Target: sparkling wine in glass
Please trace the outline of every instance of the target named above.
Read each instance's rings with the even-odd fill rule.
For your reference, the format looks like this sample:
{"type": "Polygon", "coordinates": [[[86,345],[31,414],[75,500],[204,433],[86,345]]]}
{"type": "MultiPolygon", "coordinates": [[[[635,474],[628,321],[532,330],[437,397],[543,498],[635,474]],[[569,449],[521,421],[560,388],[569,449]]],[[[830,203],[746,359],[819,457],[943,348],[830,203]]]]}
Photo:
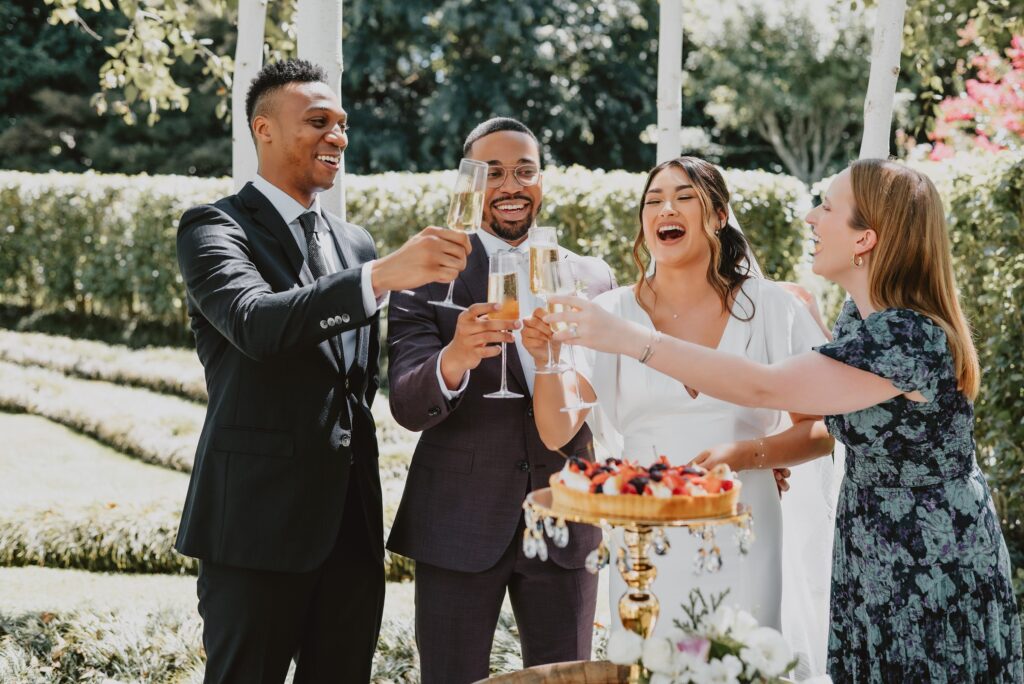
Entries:
{"type": "MultiPolygon", "coordinates": [[[[548,266],[558,260],[558,246],[556,229],[549,227],[535,227],[530,230],[529,238],[530,248],[530,288],[532,293],[546,303],[546,296],[552,293],[550,283],[550,273],[548,266]]],[[[540,374],[557,374],[567,370],[568,366],[553,358],[552,347],[549,340],[547,346],[547,360],[545,364],[536,368],[535,373],[540,374]]]]}
{"type": "MultiPolygon", "coordinates": [[[[553,262],[545,266],[542,271],[550,286],[549,294],[558,295],[576,295],[580,289],[571,262],[562,260],[553,262]]],[[[560,409],[563,412],[580,410],[597,406],[596,402],[584,402],[579,387],[579,380],[576,376],[575,381],[575,402],[560,409]]],[[[570,363],[569,368],[574,376],[577,375],[574,349],[573,345],[568,345],[570,363]]],[[[565,310],[565,305],[548,302],[547,308],[550,313],[558,313],[565,310]]],[[[570,329],[567,323],[559,321],[552,324],[552,328],[555,332],[559,332],[570,329]]]]}
{"type": "MultiPolygon", "coordinates": [[[[460,161],[458,173],[452,194],[446,224],[449,229],[462,231],[471,234],[479,230],[481,226],[488,165],[484,162],[464,158],[460,161]]],[[[430,301],[433,305],[452,309],[463,310],[467,308],[454,303],[452,299],[455,280],[449,286],[445,299],[441,301],[430,301]]]]}
{"type": "MultiPolygon", "coordinates": [[[[506,250],[496,252],[490,257],[488,281],[488,302],[499,305],[498,309],[488,314],[488,319],[509,321],[510,325],[519,318],[518,273],[519,256],[506,250]]],[[[509,391],[507,387],[507,343],[501,342],[501,385],[498,391],[484,395],[484,398],[498,399],[511,398],[521,398],[525,395],[509,391]]]]}

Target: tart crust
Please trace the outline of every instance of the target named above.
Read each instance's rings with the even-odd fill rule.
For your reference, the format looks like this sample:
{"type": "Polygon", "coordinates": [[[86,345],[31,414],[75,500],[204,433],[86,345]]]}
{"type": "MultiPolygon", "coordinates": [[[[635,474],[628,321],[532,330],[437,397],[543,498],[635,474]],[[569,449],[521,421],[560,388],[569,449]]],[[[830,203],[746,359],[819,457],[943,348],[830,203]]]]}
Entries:
{"type": "Polygon", "coordinates": [[[691,496],[681,495],[664,498],[642,495],[614,495],[594,494],[571,489],[560,482],[560,473],[551,476],[549,481],[552,493],[552,500],[554,507],[592,516],[601,516],[611,518],[626,518],[640,520],[665,521],[720,517],[735,514],[742,483],[735,479],[732,490],[701,496],[691,496]]]}

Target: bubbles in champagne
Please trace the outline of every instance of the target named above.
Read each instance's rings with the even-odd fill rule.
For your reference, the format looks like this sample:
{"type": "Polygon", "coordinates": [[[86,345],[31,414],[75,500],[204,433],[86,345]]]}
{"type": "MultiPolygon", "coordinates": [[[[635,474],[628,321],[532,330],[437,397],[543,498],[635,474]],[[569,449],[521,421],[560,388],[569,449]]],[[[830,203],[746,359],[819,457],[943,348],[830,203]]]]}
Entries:
{"type": "MultiPolygon", "coordinates": [[[[552,330],[556,332],[564,331],[569,329],[568,323],[561,321],[556,321],[551,324],[552,330]]],[[[549,303],[547,308],[550,313],[559,313],[566,310],[566,306],[562,304],[549,303]]]]}
{"type": "Polygon", "coordinates": [[[482,221],[484,194],[483,190],[478,192],[453,192],[447,219],[447,228],[467,232],[474,232],[480,228],[482,221]]]}
{"type": "Polygon", "coordinates": [[[551,281],[549,264],[556,262],[558,258],[558,245],[544,244],[538,244],[530,246],[530,289],[533,294],[541,294],[554,292],[551,281]]]}
{"type": "Polygon", "coordinates": [[[487,315],[490,319],[503,320],[515,320],[519,319],[518,279],[517,272],[500,274],[490,273],[488,280],[488,302],[500,305],[500,309],[487,315]]]}

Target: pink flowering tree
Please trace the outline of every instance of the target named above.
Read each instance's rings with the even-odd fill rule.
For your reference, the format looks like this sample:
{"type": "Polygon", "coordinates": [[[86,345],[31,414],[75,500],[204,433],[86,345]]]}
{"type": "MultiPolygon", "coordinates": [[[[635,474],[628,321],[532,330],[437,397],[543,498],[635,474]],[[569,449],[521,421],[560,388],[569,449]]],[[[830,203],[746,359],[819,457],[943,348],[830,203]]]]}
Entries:
{"type": "Polygon", "coordinates": [[[934,128],[928,135],[933,144],[930,159],[937,160],[949,157],[959,150],[982,149],[991,151],[1024,149],[1024,35],[1015,35],[1003,56],[996,52],[985,52],[973,58],[970,63],[977,77],[965,80],[965,91],[958,96],[946,98],[939,104],[934,128]]]}

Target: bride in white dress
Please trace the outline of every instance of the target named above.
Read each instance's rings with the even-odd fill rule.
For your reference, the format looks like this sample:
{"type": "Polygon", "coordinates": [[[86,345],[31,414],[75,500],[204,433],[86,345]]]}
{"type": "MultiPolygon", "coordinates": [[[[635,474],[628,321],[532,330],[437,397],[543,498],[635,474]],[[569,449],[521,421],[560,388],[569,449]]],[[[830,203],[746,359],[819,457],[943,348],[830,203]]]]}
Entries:
{"type": "MultiPolygon", "coordinates": [[[[739,554],[732,530],[724,527],[717,533],[723,567],[717,572],[694,572],[697,542],[686,530],[669,530],[670,552],[654,559],[659,572],[652,588],[661,605],[655,633],[663,633],[683,616],[681,605],[696,586],[709,598],[728,587],[728,602],[748,610],[763,625],[781,629],[802,659],[805,672],[823,671],[827,616],[828,564],[832,540],[786,539],[792,551],[783,556],[783,509],[772,468],[795,465],[829,453],[834,445],[820,418],[738,406],[693,393],[677,381],[627,357],[583,350],[576,356],[583,399],[599,402],[593,412],[560,412],[575,393],[571,376],[538,375],[535,382],[534,411],[542,440],[552,449],[566,444],[586,419],[606,452],[648,465],[663,453],[675,466],[695,461],[708,467],[726,462],[742,479],[741,501],[752,506],[756,539],[746,557],[739,554]],[[813,557],[809,562],[801,550],[809,550],[813,557]],[[818,571],[807,573],[810,562],[818,571]]],[[[719,170],[703,160],[684,156],[653,169],[643,193],[634,259],[645,273],[649,254],[657,263],[656,275],[599,296],[595,302],[617,315],[669,335],[769,363],[801,353],[825,341],[824,332],[801,302],[783,287],[758,277],[742,233],[728,221],[728,191],[719,170]]],[[[794,484],[813,490],[800,495],[817,503],[819,527],[805,534],[830,534],[831,469],[808,465],[794,470],[794,484]]],[[[524,345],[540,360],[546,359],[550,328],[535,316],[524,326],[524,345]]],[[[610,598],[613,627],[618,627],[617,604],[626,587],[617,571],[610,572],[610,598]]],[[[808,506],[792,515],[806,525],[808,506]]]]}

